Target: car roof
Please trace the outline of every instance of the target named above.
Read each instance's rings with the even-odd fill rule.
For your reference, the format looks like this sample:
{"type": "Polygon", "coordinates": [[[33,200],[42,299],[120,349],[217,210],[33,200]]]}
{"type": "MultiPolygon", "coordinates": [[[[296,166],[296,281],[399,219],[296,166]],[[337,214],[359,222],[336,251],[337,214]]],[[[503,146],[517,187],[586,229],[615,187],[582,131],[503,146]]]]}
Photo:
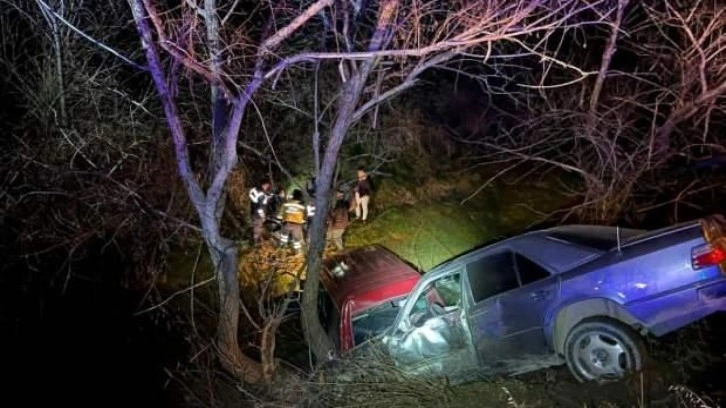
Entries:
{"type": "Polygon", "coordinates": [[[347,301],[352,301],[352,314],[356,313],[386,301],[408,295],[415,285],[421,278],[420,272],[411,265],[383,246],[377,245],[371,245],[335,255],[326,260],[321,281],[328,294],[340,310],[347,301]],[[336,272],[342,272],[341,276],[336,276],[336,272]]]}
{"type": "MultiPolygon", "coordinates": [[[[552,268],[551,272],[558,273],[569,269],[575,265],[607,251],[608,247],[617,245],[617,227],[587,224],[570,224],[566,225],[528,231],[507,237],[500,237],[484,243],[454,257],[432,268],[428,275],[433,275],[437,276],[446,271],[476,259],[483,253],[495,248],[508,247],[516,250],[552,268]],[[567,251],[567,257],[562,258],[562,251],[567,251]]],[[[640,230],[620,228],[620,232],[623,242],[639,237],[645,232],[640,230]]]]}

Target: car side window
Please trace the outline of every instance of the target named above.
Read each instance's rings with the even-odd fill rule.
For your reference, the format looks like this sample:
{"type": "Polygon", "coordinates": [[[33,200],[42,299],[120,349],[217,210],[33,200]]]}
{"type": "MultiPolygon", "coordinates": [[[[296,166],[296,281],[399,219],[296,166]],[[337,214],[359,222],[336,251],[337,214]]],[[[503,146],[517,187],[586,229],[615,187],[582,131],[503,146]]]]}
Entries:
{"type": "Polygon", "coordinates": [[[435,304],[442,306],[447,311],[456,310],[460,305],[461,296],[460,273],[446,276],[429,283],[419,296],[414,304],[409,316],[426,311],[430,307],[435,304]]]}
{"type": "Polygon", "coordinates": [[[522,286],[551,276],[549,272],[540,265],[517,253],[515,257],[522,286]]]}
{"type": "Polygon", "coordinates": [[[508,250],[489,255],[469,263],[466,267],[467,276],[472,292],[473,301],[477,303],[491,297],[499,294],[519,287],[514,262],[514,254],[508,250]]]}

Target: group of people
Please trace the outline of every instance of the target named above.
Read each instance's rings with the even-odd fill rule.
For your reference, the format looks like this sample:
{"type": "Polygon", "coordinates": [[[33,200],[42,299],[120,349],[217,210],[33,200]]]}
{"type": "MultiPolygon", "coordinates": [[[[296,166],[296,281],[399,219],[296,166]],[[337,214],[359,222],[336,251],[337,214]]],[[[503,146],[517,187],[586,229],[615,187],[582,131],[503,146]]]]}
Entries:
{"type": "MultiPolygon", "coordinates": [[[[311,201],[306,203],[301,190],[295,189],[289,197],[283,188],[273,194],[271,181],[263,180],[249,191],[253,231],[253,238],[256,246],[262,242],[266,221],[272,216],[282,224],[280,239],[280,245],[287,246],[291,243],[296,253],[302,253],[307,232],[307,228],[315,214],[314,198],[315,194],[315,179],[308,181],[307,191],[311,201]]],[[[373,192],[373,185],[370,177],[364,168],[358,168],[357,173],[357,179],[351,191],[352,195],[348,199],[342,190],[336,190],[334,204],[326,217],[327,233],[326,238],[339,250],[344,249],[343,236],[351,221],[350,212],[353,208],[355,212],[355,218],[364,222],[368,220],[370,198],[373,192]]]]}

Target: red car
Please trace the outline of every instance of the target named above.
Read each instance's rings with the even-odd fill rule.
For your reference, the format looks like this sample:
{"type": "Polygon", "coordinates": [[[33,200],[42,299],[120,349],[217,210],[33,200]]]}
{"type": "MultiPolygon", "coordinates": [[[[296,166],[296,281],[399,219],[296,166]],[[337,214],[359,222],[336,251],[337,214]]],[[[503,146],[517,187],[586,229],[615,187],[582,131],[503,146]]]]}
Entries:
{"type": "Polygon", "coordinates": [[[339,353],[345,353],[371,338],[375,337],[391,326],[406,298],[420,279],[420,272],[393,253],[381,246],[374,245],[357,249],[331,257],[326,261],[321,277],[321,291],[319,308],[323,325],[339,353]]]}

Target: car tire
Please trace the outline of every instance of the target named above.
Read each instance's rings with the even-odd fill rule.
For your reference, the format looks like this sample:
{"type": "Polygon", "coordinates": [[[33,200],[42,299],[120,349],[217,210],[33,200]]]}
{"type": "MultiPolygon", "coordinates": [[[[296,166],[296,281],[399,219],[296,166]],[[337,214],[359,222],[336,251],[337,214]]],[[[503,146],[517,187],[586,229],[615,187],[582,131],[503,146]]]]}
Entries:
{"type": "Polygon", "coordinates": [[[570,331],[565,341],[565,358],[569,369],[576,379],[581,382],[598,381],[598,382],[618,380],[624,377],[627,373],[641,370],[644,365],[646,353],[642,338],[629,327],[615,320],[607,318],[598,318],[596,319],[589,319],[578,324],[570,331]]]}

